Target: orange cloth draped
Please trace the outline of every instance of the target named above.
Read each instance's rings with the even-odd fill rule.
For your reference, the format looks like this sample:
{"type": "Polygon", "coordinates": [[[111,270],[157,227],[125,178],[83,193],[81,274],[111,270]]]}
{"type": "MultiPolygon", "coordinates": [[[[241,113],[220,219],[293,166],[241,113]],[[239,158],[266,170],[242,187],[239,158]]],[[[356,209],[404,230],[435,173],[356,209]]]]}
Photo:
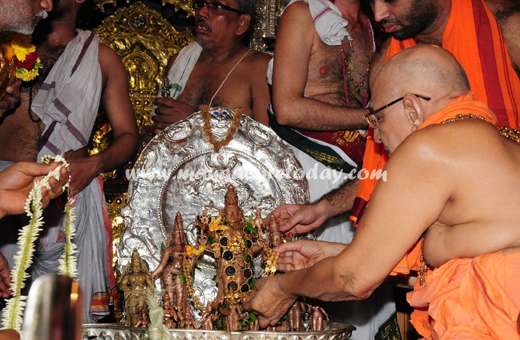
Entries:
{"type": "Polygon", "coordinates": [[[418,332],[427,339],[473,339],[520,340],[520,335],[516,325],[520,309],[520,253],[506,254],[494,253],[479,256],[471,259],[454,259],[434,270],[427,273],[426,284],[421,287],[416,284],[415,291],[408,293],[407,300],[415,310],[412,314],[412,323],[418,332]]]}
{"type": "MultiPolygon", "coordinates": [[[[443,37],[443,48],[447,49],[459,60],[466,70],[475,98],[486,103],[491,110],[497,115],[498,125],[517,129],[520,124],[519,118],[520,102],[520,80],[512,68],[510,58],[500,29],[494,17],[482,0],[459,0],[451,2],[452,10],[443,37]]],[[[383,169],[388,159],[388,155],[383,146],[375,142],[373,136],[373,129],[369,130],[363,162],[363,167],[369,171],[383,169]]],[[[369,179],[362,180],[353,206],[351,219],[355,226],[362,215],[377,183],[377,179],[369,179]]],[[[412,38],[401,41],[392,38],[387,53],[385,61],[400,51],[416,44],[412,38]]]]}

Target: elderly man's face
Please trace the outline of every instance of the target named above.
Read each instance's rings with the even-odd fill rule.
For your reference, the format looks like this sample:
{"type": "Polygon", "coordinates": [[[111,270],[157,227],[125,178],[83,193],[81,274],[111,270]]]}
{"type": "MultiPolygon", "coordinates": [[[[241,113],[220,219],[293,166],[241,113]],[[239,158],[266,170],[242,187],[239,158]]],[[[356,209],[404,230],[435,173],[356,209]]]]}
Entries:
{"type": "Polygon", "coordinates": [[[8,20],[5,27],[0,27],[0,30],[9,30],[24,34],[32,34],[34,28],[41,19],[46,19],[48,11],[52,10],[52,0],[2,0],[0,6],[0,15],[8,20]]]}
{"type": "MultiPolygon", "coordinates": [[[[382,110],[375,114],[375,118],[377,119],[377,125],[374,129],[374,137],[376,142],[383,143],[385,148],[389,153],[390,156],[395,150],[413,131],[413,127],[408,120],[406,116],[406,113],[402,99],[394,104],[382,110]]],[[[380,89],[376,86],[373,90],[373,94],[371,102],[371,109],[376,110],[383,107],[399,98],[401,98],[384,89],[380,89]]]]}
{"type": "Polygon", "coordinates": [[[195,30],[197,41],[204,49],[212,49],[217,48],[227,43],[230,39],[234,39],[238,25],[238,21],[241,15],[246,15],[240,13],[234,12],[233,9],[239,11],[237,4],[232,0],[212,0],[202,1],[197,1],[198,7],[195,13],[195,30]],[[225,5],[223,7],[218,5],[225,5]]]}
{"type": "Polygon", "coordinates": [[[427,33],[428,29],[439,15],[439,9],[435,0],[396,0],[392,1],[382,0],[370,0],[371,5],[374,12],[376,21],[382,25],[386,32],[390,34],[395,38],[401,40],[417,36],[417,35],[427,33]]]}

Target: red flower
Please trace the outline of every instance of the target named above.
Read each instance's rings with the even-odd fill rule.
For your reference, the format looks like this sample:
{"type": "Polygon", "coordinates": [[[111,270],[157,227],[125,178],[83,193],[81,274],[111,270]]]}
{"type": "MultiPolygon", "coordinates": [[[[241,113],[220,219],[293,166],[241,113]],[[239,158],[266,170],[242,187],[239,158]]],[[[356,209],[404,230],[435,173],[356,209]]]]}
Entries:
{"type": "Polygon", "coordinates": [[[29,71],[33,69],[36,63],[39,56],[34,52],[32,52],[26,56],[25,61],[22,62],[18,60],[16,60],[17,66],[17,68],[22,68],[22,67],[29,71]]]}

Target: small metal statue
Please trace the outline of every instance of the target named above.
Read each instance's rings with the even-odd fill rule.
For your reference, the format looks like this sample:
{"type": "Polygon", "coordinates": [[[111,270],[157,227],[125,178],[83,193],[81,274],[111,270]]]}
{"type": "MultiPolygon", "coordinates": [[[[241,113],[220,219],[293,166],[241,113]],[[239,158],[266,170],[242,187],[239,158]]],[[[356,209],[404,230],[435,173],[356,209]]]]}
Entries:
{"type": "Polygon", "coordinates": [[[183,228],[183,221],[180,213],[177,213],[174,224],[173,232],[169,234],[166,246],[161,255],[161,261],[157,268],[153,271],[152,276],[154,279],[159,276],[161,277],[161,283],[162,287],[169,296],[169,300],[180,319],[180,308],[184,311],[189,310],[187,302],[187,295],[188,295],[186,283],[182,277],[182,270],[185,251],[185,240],[183,228]]]}
{"type": "Polygon", "coordinates": [[[197,218],[197,225],[216,241],[209,246],[215,260],[217,272],[216,276],[218,293],[215,301],[220,305],[229,305],[230,314],[227,318],[226,325],[233,328],[227,330],[235,331],[240,323],[232,321],[243,312],[237,306],[250,290],[250,282],[253,276],[252,263],[254,255],[262,250],[267,251],[266,244],[263,235],[253,238],[253,230],[246,223],[242,212],[238,205],[238,197],[233,186],[229,184],[225,199],[225,206],[218,217],[205,224],[202,221],[208,222],[205,214],[197,218]]]}
{"type": "Polygon", "coordinates": [[[125,303],[125,326],[132,326],[137,327],[136,325],[144,323],[142,316],[144,311],[146,314],[146,306],[145,297],[147,292],[153,290],[153,284],[151,275],[149,274],[147,265],[140,257],[138,250],[134,249],[130,263],[125,267],[119,285],[119,289],[123,290],[125,303]]]}

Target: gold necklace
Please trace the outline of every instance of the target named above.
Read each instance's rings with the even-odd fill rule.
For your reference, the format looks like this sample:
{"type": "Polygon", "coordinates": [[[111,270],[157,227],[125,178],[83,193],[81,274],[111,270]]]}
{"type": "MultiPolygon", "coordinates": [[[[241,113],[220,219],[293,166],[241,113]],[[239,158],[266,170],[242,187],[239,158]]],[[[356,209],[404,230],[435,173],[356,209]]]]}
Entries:
{"type": "MultiPolygon", "coordinates": [[[[217,140],[214,136],[211,128],[210,119],[211,119],[208,105],[201,105],[199,108],[202,114],[203,122],[204,122],[203,131],[208,140],[213,147],[216,153],[218,153],[222,147],[226,146],[232,139],[238,127],[240,120],[242,116],[243,112],[241,108],[237,108],[233,110],[233,118],[230,126],[225,137],[221,140],[217,140]]],[[[231,114],[231,110],[224,108],[217,108],[211,113],[216,117],[220,116],[225,117],[231,114]]]]}
{"type": "MultiPolygon", "coordinates": [[[[520,143],[520,130],[513,129],[506,127],[500,127],[499,129],[498,127],[498,132],[504,137],[515,142],[520,143]]],[[[452,122],[468,119],[477,118],[487,122],[485,118],[484,117],[472,114],[462,115],[464,114],[459,114],[455,116],[455,117],[442,122],[442,124],[452,122]]]]}
{"type": "Polygon", "coordinates": [[[499,127],[499,132],[502,136],[515,142],[520,143],[520,130],[512,129],[511,129],[507,127],[501,127],[500,129],[499,127]]]}

